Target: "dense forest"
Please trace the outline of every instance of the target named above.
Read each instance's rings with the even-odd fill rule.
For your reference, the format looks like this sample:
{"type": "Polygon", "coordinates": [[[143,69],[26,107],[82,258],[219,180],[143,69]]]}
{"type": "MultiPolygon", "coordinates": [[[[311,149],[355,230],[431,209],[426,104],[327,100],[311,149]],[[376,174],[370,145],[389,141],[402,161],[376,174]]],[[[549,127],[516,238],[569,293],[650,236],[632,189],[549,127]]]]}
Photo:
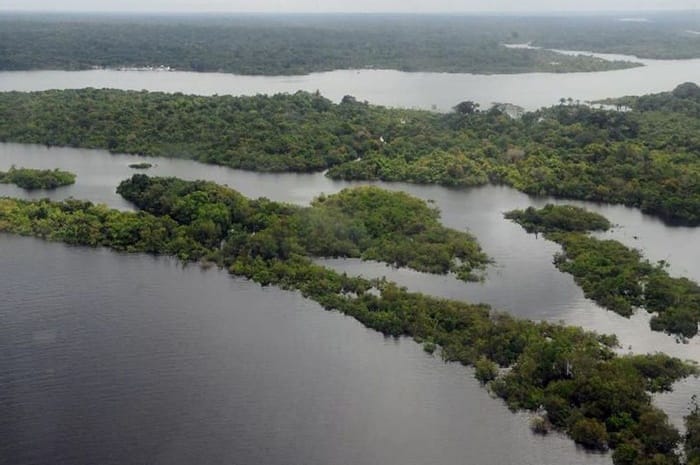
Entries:
{"type": "Polygon", "coordinates": [[[687,83],[672,92],[649,97],[656,101],[655,105],[626,112],[593,108],[572,101],[526,114],[520,120],[512,120],[496,109],[471,114],[455,113],[443,116],[440,122],[423,129],[412,138],[401,135],[383,138],[389,142],[358,161],[331,167],[328,176],[342,179],[376,179],[460,186],[480,185],[489,182],[509,185],[527,193],[624,204],[658,216],[668,221],[692,225],[700,224],[700,127],[700,118],[693,112],[700,100],[697,84],[687,83]],[[672,107],[662,102],[674,101],[672,107]]]}
{"type": "MultiPolygon", "coordinates": [[[[567,35],[555,19],[448,16],[384,15],[301,15],[279,16],[270,15],[220,16],[154,16],[18,15],[0,15],[0,70],[52,69],[88,69],[94,67],[131,67],[164,66],[187,71],[219,71],[242,74],[292,75],[340,69],[376,68],[409,71],[496,73],[599,71],[639,66],[629,61],[607,61],[589,56],[570,56],[546,50],[508,49],[503,44],[537,38],[530,33],[545,28],[555,39],[567,35]]],[[[605,18],[595,26],[614,34],[618,24],[605,18]]],[[[587,33],[590,24],[583,22],[579,26],[587,33]]],[[[679,46],[687,46],[682,41],[676,40],[679,46]]]]}
{"type": "Polygon", "coordinates": [[[700,285],[686,278],[673,278],[666,272],[666,263],[653,264],[643,258],[640,252],[613,240],[602,240],[584,234],[589,231],[603,231],[609,229],[610,223],[602,216],[576,207],[548,205],[539,210],[532,208],[508,212],[505,216],[521,225],[529,232],[543,232],[546,238],[561,244],[563,251],[555,257],[554,263],[560,270],[572,274],[587,296],[603,307],[627,317],[631,316],[638,307],[654,314],[650,323],[652,329],[690,338],[698,334],[698,325],[700,321],[700,285]]]}
{"type": "Polygon", "coordinates": [[[541,210],[530,207],[524,210],[515,210],[505,213],[505,217],[516,222],[528,232],[533,233],[574,232],[607,231],[613,226],[604,216],[575,206],[546,204],[541,210]]]}
{"type": "Polygon", "coordinates": [[[641,97],[629,112],[596,109],[570,101],[514,119],[496,108],[481,111],[469,101],[456,105],[454,113],[444,114],[412,110],[390,109],[359,102],[347,95],[338,105],[318,95],[301,92],[291,95],[243,97],[220,96],[204,97],[157,93],[93,89],[0,94],[0,141],[107,149],[111,151],[186,158],[238,168],[263,171],[315,171],[329,169],[327,176],[337,179],[403,181],[461,187],[492,183],[509,185],[527,193],[626,204],[669,221],[692,225],[700,225],[700,115],[700,87],[688,82],[671,92],[641,97]]]}
{"type": "MultiPolygon", "coordinates": [[[[408,291],[386,281],[347,277],[313,263],[309,255],[321,250],[338,250],[338,243],[355,243],[354,233],[337,231],[332,223],[312,238],[304,237],[304,212],[338,216],[366,230],[368,245],[379,240],[401,247],[405,237],[433,229],[435,213],[420,201],[403,194],[392,194],[373,188],[358,188],[316,200],[311,208],[303,209],[262,199],[250,200],[230,189],[207,182],[189,182],[136,175],[119,185],[119,192],[143,210],[138,212],[122,212],[75,200],[61,202],[0,199],[0,231],[36,236],[80,245],[105,246],[124,251],[177,255],[184,260],[210,259],[236,275],[298,291],[327,308],[351,315],[367,326],[392,336],[408,335],[430,347],[440,347],[444,359],[474,366],[477,378],[514,409],[542,410],[546,427],[562,430],[584,447],[597,450],[615,449],[613,457],[616,464],[679,464],[677,448],[684,440],[662,411],[652,405],[650,393],[669,390],[673,382],[698,372],[696,367],[661,354],[616,356],[616,339],[561,325],[518,320],[484,306],[433,298],[408,291]],[[373,234],[374,227],[386,228],[390,224],[398,233],[384,237],[373,234]],[[391,217],[396,201],[402,204],[400,217],[391,217]]],[[[433,237],[435,248],[452,250],[451,237],[433,237]]],[[[375,258],[396,263],[394,252],[375,258]]],[[[684,442],[692,450],[694,441],[684,442]]]]}
{"type": "Polygon", "coordinates": [[[642,58],[657,59],[687,59],[700,57],[700,16],[697,9],[685,12],[644,12],[643,18],[625,18],[610,16],[597,16],[557,17],[556,22],[563,33],[550,30],[552,20],[540,19],[530,22],[521,22],[519,29],[519,36],[539,46],[556,49],[593,51],[603,53],[631,55],[642,58]]]}
{"type": "Polygon", "coordinates": [[[693,397],[694,404],[690,414],[686,417],[685,422],[686,432],[684,449],[688,465],[700,465],[700,408],[697,403],[697,396],[693,397]]]}
{"type": "MultiPolygon", "coordinates": [[[[236,209],[238,215],[245,214],[251,218],[251,222],[242,226],[241,237],[253,233],[254,256],[261,256],[266,259],[287,259],[294,253],[312,256],[353,257],[381,261],[394,265],[438,274],[453,273],[463,280],[474,280],[489,261],[471,235],[444,227],[440,224],[438,211],[427,206],[424,202],[401,192],[392,193],[373,187],[361,187],[353,189],[346,189],[335,195],[318,197],[309,208],[296,207],[260,199],[236,209]],[[275,218],[266,218],[273,213],[275,218]]],[[[234,219],[219,207],[200,206],[210,196],[228,197],[227,202],[244,203],[245,199],[238,194],[210,183],[187,183],[173,178],[152,180],[144,175],[138,175],[120,185],[117,192],[141,209],[159,216],[168,215],[174,219],[188,222],[191,232],[199,243],[215,247],[237,228],[234,219]],[[189,221],[195,216],[198,221],[189,221]]],[[[169,250],[183,258],[192,258],[192,253],[187,250],[169,250]]],[[[235,243],[229,238],[228,245],[235,243]]]]}
{"type": "Polygon", "coordinates": [[[54,189],[58,187],[74,184],[76,175],[73,173],[56,169],[52,170],[44,170],[24,168],[15,168],[13,165],[8,172],[0,172],[0,183],[6,183],[15,184],[20,187],[28,190],[45,189],[54,189]]]}

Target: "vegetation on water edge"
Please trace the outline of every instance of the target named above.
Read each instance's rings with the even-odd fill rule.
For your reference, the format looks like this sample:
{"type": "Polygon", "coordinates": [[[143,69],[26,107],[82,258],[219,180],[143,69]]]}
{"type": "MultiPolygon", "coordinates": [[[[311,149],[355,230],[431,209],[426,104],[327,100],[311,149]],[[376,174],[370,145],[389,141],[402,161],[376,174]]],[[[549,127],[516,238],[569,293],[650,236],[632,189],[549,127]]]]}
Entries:
{"type": "Polygon", "coordinates": [[[151,163],[141,162],[139,163],[128,164],[129,168],[142,170],[151,168],[153,166],[151,163]]]}
{"type": "Polygon", "coordinates": [[[700,408],[697,403],[697,396],[693,396],[691,412],[685,419],[686,434],[684,440],[684,449],[687,461],[687,465],[700,465],[700,408]]]}
{"type": "Polygon", "coordinates": [[[576,206],[548,204],[539,210],[532,207],[522,210],[515,210],[505,213],[505,218],[515,221],[529,233],[570,232],[607,231],[611,226],[610,222],[604,216],[576,206]]]}
{"type": "Polygon", "coordinates": [[[306,94],[247,97],[216,96],[205,97],[111,90],[77,90],[0,94],[0,140],[107,149],[114,152],[193,159],[204,162],[257,171],[316,171],[357,158],[378,142],[365,128],[387,110],[351,105],[337,105],[317,95],[306,94]],[[27,118],[26,122],[12,121],[4,118],[27,118]]]}
{"type": "MultiPolygon", "coordinates": [[[[545,50],[507,48],[502,43],[514,41],[511,27],[517,28],[520,21],[503,22],[489,18],[352,15],[296,15],[292,17],[231,16],[225,17],[131,17],[127,19],[80,16],[28,16],[4,15],[0,18],[0,70],[46,69],[89,69],[93,67],[168,67],[183,71],[214,72],[260,75],[294,75],[341,69],[395,69],[405,71],[496,73],[601,71],[641,66],[629,61],[610,61],[590,56],[572,56],[545,50]]],[[[550,27],[550,31],[560,33],[559,27],[550,27]]]]}
{"type": "Polygon", "coordinates": [[[455,113],[442,116],[420,127],[383,137],[385,144],[358,160],[331,167],[327,176],[337,179],[353,180],[372,179],[437,184],[460,187],[482,185],[488,183],[509,185],[525,193],[622,204],[638,208],[672,223],[700,225],[700,160],[696,155],[700,150],[700,95],[696,84],[686,83],[673,92],[652,96],[655,103],[626,112],[597,109],[566,100],[560,105],[524,114],[519,120],[510,119],[497,109],[473,113],[455,113]]]}
{"type": "Polygon", "coordinates": [[[263,199],[247,202],[244,197],[211,183],[188,183],[172,178],[149,178],[143,175],[137,175],[119,185],[118,193],[141,209],[160,216],[167,215],[177,220],[186,221],[197,214],[197,221],[190,224],[198,241],[215,248],[235,226],[236,220],[218,206],[216,211],[206,204],[207,212],[198,211],[207,198],[203,193],[227,196],[248,206],[237,213],[249,215],[254,223],[244,227],[256,236],[250,240],[255,246],[256,253],[267,259],[286,259],[292,254],[320,257],[343,257],[382,261],[398,267],[409,267],[416,270],[439,274],[453,273],[461,280],[478,280],[479,274],[490,261],[470,234],[446,228],[439,222],[439,212],[422,201],[401,192],[390,192],[374,187],[361,187],[344,190],[334,195],[317,197],[309,208],[280,204],[263,199]]]}
{"type": "Polygon", "coordinates": [[[524,22],[519,30],[519,35],[523,41],[529,41],[534,45],[554,49],[589,51],[603,53],[620,54],[649,59],[691,59],[700,57],[700,37],[692,31],[699,31],[697,11],[687,12],[657,12],[653,13],[645,11],[643,18],[621,18],[614,13],[610,15],[591,15],[549,18],[539,18],[531,23],[524,22]],[[558,34],[553,32],[550,25],[555,22],[560,29],[558,34]]]}
{"type": "Polygon", "coordinates": [[[627,317],[631,316],[636,308],[641,308],[654,314],[650,323],[652,329],[687,338],[697,335],[700,321],[700,285],[686,278],[673,278],[666,272],[666,263],[653,264],[643,258],[639,251],[627,247],[617,241],[598,239],[585,234],[589,231],[609,229],[609,222],[600,215],[576,207],[548,205],[539,210],[532,208],[508,212],[505,216],[521,225],[529,232],[544,232],[546,238],[562,245],[562,252],[555,256],[554,263],[562,271],[572,274],[577,284],[581,286],[585,295],[603,307],[627,317]]]}
{"type": "Polygon", "coordinates": [[[45,170],[25,168],[15,168],[13,165],[8,172],[0,172],[0,183],[13,184],[28,190],[45,189],[54,189],[63,186],[74,184],[76,176],[74,173],[57,169],[51,170],[45,170]]]}
{"type": "Polygon", "coordinates": [[[462,187],[491,183],[508,185],[527,193],[625,204],[675,223],[700,225],[700,159],[694,155],[700,152],[700,95],[695,84],[686,83],[671,93],[645,97],[647,103],[627,112],[601,110],[569,102],[512,119],[496,108],[481,112],[475,105],[458,104],[454,113],[438,114],[424,111],[392,109],[369,105],[347,96],[338,105],[318,95],[301,92],[291,95],[244,97],[219,96],[207,97],[92,89],[0,94],[0,141],[107,149],[111,151],[182,158],[258,171],[328,171],[327,175],[335,179],[400,181],[462,187]]]}
{"type": "MultiPolygon", "coordinates": [[[[367,326],[392,336],[405,336],[440,347],[444,359],[476,366],[479,377],[513,409],[545,410],[548,423],[565,432],[586,448],[622,450],[626,454],[616,464],[679,464],[675,450],[682,438],[661,410],[652,405],[650,392],[668,391],[674,381],[697,373],[696,367],[662,354],[617,356],[613,350],[617,339],[562,325],[519,320],[486,307],[415,294],[386,281],[349,277],[313,263],[308,251],[334,249],[340,241],[332,221],[322,233],[304,243],[298,234],[304,226],[303,212],[320,211],[319,215],[336,215],[366,230],[368,242],[397,239],[429,226],[434,214],[423,205],[405,218],[386,218],[386,207],[380,204],[380,218],[373,218],[377,201],[407,200],[410,204],[419,201],[369,188],[355,189],[317,200],[311,208],[303,209],[262,199],[250,200],[230,189],[205,182],[189,182],[136,175],[121,184],[118,191],[144,211],[122,212],[74,200],[60,202],[0,199],[0,231],[34,236],[75,244],[110,247],[118,250],[176,255],[185,260],[209,259],[228,269],[232,274],[246,277],[260,283],[298,291],[326,308],[351,315],[367,326]],[[398,228],[398,233],[385,236],[373,228],[398,228]]],[[[353,233],[341,237],[353,243],[353,233]]],[[[449,249],[444,239],[434,239],[449,249]]]]}
{"type": "Polygon", "coordinates": [[[669,113],[676,113],[696,118],[700,118],[700,87],[693,83],[687,82],[677,86],[673,91],[639,96],[628,96],[601,100],[599,103],[624,107],[640,112],[648,112],[661,111],[669,113]]]}

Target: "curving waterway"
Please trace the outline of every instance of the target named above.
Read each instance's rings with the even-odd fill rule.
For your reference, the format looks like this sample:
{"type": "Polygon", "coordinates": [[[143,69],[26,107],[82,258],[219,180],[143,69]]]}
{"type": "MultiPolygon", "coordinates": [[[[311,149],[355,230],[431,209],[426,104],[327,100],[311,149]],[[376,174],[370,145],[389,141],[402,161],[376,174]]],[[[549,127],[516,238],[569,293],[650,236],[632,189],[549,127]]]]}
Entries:
{"type": "MultiPolygon", "coordinates": [[[[160,464],[149,454],[163,446],[164,462],[186,463],[191,459],[180,448],[211,449],[213,463],[246,449],[251,460],[280,464],[291,440],[324,442],[326,449],[297,445],[293,456],[305,463],[361,463],[394,462],[383,448],[386,443],[402,444],[406,463],[464,463],[456,458],[477,457],[480,464],[511,463],[525,449],[528,463],[609,463],[609,457],[583,453],[563,438],[536,438],[529,433],[526,416],[509,414],[500,401],[490,398],[465,369],[435,361],[412,342],[388,340],[341,315],[322,312],[318,306],[292,294],[227,277],[222,271],[203,272],[193,266],[182,269],[169,260],[84,249],[3,235],[0,239],[0,269],[11,271],[9,279],[0,280],[0,294],[12,296],[0,304],[0,338],[12,348],[1,371],[12,388],[0,394],[11,405],[26,405],[17,414],[23,435],[39,429],[45,444],[35,454],[53,453],[58,446],[67,463],[75,463],[74,449],[84,428],[134,445],[120,452],[160,464]],[[77,388],[82,403],[89,390],[86,410],[65,410],[66,398],[73,398],[77,388]],[[228,427],[244,435],[222,448],[214,447],[228,427]],[[161,438],[162,428],[176,428],[189,439],[161,438]],[[351,441],[358,449],[353,455],[331,442],[351,441]],[[64,436],[54,421],[71,422],[71,435],[64,436]],[[49,422],[42,414],[46,408],[59,410],[49,422]],[[340,407],[332,402],[335,395],[348,395],[340,407]],[[149,416],[129,425],[127,415],[149,416]],[[132,396],[139,407],[122,410],[132,396]],[[383,440],[368,437],[367,423],[383,440]],[[350,384],[338,372],[355,373],[350,384]],[[249,386],[268,382],[262,393],[249,386]],[[316,412],[308,417],[299,413],[299,407],[316,412]],[[128,388],[129,378],[135,377],[142,383],[128,388]],[[265,374],[257,374],[254,367],[267,365],[265,374]],[[256,343],[241,343],[239,332],[256,343]],[[319,417],[333,425],[318,425],[319,417]]],[[[502,218],[503,211],[560,200],[531,197],[506,187],[457,189],[396,183],[374,183],[385,188],[404,190],[436,204],[446,225],[472,232],[495,262],[483,285],[355,260],[321,260],[327,266],[356,275],[385,276],[411,289],[433,295],[485,303],[525,318],[564,322],[619,336],[625,352],[664,352],[700,361],[700,337],[680,345],[672,337],[648,330],[648,315],[640,314],[629,320],[604,310],[585,298],[570,276],[559,272],[551,262],[559,246],[530,234],[502,218]]],[[[30,193],[10,185],[0,185],[0,196],[92,199],[120,209],[133,208],[114,192],[118,183],[136,172],[127,165],[146,160],[155,165],[147,174],[209,180],[228,185],[246,195],[303,204],[322,193],[329,194],[358,183],[332,181],[320,174],[262,174],[180,160],[111,154],[105,151],[0,143],[0,167],[62,168],[77,173],[76,185],[30,193]]],[[[672,273],[700,280],[700,228],[671,227],[634,209],[583,202],[573,202],[603,214],[619,225],[608,235],[643,250],[649,258],[669,260],[672,273]]],[[[658,397],[657,401],[679,425],[692,394],[700,389],[697,379],[679,383],[676,392],[658,397]]],[[[111,463],[106,455],[114,445],[95,442],[87,455],[92,462],[111,463]]],[[[21,441],[11,441],[19,458],[33,450],[21,441]]]]}
{"type": "Polygon", "coordinates": [[[52,89],[68,89],[89,87],[172,92],[205,95],[223,94],[244,95],[291,93],[301,90],[312,92],[319,90],[324,96],[339,102],[344,95],[352,95],[359,99],[386,106],[448,111],[461,100],[473,100],[485,108],[496,102],[508,102],[531,110],[555,104],[562,98],[574,98],[583,102],[607,98],[667,91],[686,81],[697,81],[700,75],[700,59],[686,60],[651,60],[621,55],[597,54],[585,52],[565,52],[570,53],[584,53],[609,59],[633,61],[645,65],[637,68],[604,72],[568,73],[536,73],[492,75],[449,73],[419,73],[388,70],[343,70],[298,76],[250,76],[221,73],[198,73],[190,72],[97,70],[81,71],[22,71],[0,72],[0,91],[34,91],[52,89]]]}
{"type": "MultiPolygon", "coordinates": [[[[0,405],[6,406],[0,418],[0,457],[12,464],[164,463],[369,464],[384,463],[425,464],[610,464],[610,456],[586,453],[556,434],[543,438],[530,434],[527,415],[514,415],[475,382],[469,370],[427,355],[412,341],[388,339],[343,315],[326,311],[298,295],[231,277],[222,271],[179,266],[174,260],[75,247],[0,234],[0,348],[0,405]]],[[[249,94],[318,90],[337,101],[346,93],[378,104],[446,110],[459,100],[507,101],[532,109],[568,96],[585,100],[666,90],[700,75],[700,60],[670,61],[640,60],[646,67],[603,73],[489,76],[381,71],[342,71],[295,77],[252,77],[210,73],[83,71],[0,72],[0,90],[36,90],[52,88],[109,87],[203,94],[249,94]]],[[[474,302],[484,302],[524,318],[564,322],[619,336],[625,352],[643,353],[659,351],[700,361],[700,337],[681,345],[672,337],[649,331],[647,314],[625,319],[586,300],[570,276],[558,272],[551,261],[559,246],[529,234],[501,217],[506,210],[563,201],[528,196],[505,186],[460,189],[404,184],[373,183],[435,201],[447,226],[472,232],[495,263],[482,285],[354,260],[321,260],[328,266],[354,274],[386,277],[419,292],[474,302]]],[[[0,170],[14,166],[67,169],[78,174],[76,184],[52,191],[29,192],[0,183],[0,196],[87,199],[121,209],[133,208],[114,192],[119,182],[135,173],[128,164],[146,160],[155,165],[147,174],[216,181],[248,195],[304,205],[321,193],[329,194],[358,183],[332,181],[320,174],[261,174],[179,160],[110,154],[105,151],[0,143],[0,170]]],[[[649,259],[670,261],[670,273],[700,281],[700,228],[671,227],[632,208],[571,201],[603,214],[619,226],[606,235],[642,250],[649,259]]],[[[675,392],[656,399],[678,424],[700,383],[695,378],[678,384],[675,392]]]]}

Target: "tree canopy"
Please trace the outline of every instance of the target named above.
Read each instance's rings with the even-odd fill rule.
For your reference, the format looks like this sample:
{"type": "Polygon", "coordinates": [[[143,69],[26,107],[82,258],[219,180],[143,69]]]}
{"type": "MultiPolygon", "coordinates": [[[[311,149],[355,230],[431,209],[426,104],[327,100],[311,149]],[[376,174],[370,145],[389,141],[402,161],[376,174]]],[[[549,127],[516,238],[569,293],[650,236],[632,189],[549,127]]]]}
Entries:
{"type": "Polygon", "coordinates": [[[73,173],[56,169],[52,170],[44,170],[25,168],[16,168],[13,166],[6,172],[0,172],[0,183],[11,183],[28,190],[45,189],[54,189],[58,187],[74,184],[76,175],[73,173]]]}
{"type": "Polygon", "coordinates": [[[629,205],[673,223],[700,225],[700,124],[699,105],[689,83],[672,92],[640,97],[629,112],[602,110],[579,104],[557,105],[513,119],[497,107],[476,113],[438,114],[424,111],[389,109],[362,103],[347,95],[338,105],[318,95],[301,92],[291,95],[244,97],[217,96],[209,97],[89,89],[24,93],[0,93],[0,141],[8,141],[107,149],[111,151],[186,158],[238,168],[262,171],[325,171],[333,179],[400,181],[462,187],[492,183],[509,185],[529,194],[555,196],[629,205]]]}
{"type": "MultiPolygon", "coordinates": [[[[92,16],[27,16],[0,14],[0,70],[50,69],[90,69],[94,67],[153,67],[164,66],[184,71],[223,72],[252,75],[294,75],[333,70],[374,68],[413,71],[496,73],[601,71],[639,66],[631,61],[608,61],[597,57],[568,55],[547,50],[516,48],[507,48],[503,44],[512,41],[510,30],[534,24],[532,19],[479,18],[434,16],[378,15],[341,16],[331,15],[258,16],[190,17],[151,16],[143,18],[128,18],[92,16]]],[[[546,26],[552,35],[561,35],[561,29],[554,20],[546,26]]]]}
{"type": "Polygon", "coordinates": [[[562,245],[562,252],[556,255],[554,263],[560,270],[572,274],[587,296],[603,307],[627,317],[631,316],[638,307],[654,314],[650,322],[652,330],[663,331],[685,338],[697,336],[700,322],[700,285],[686,278],[673,278],[668,273],[664,262],[653,264],[643,258],[638,250],[631,249],[614,240],[603,240],[586,235],[588,231],[607,230],[611,224],[602,216],[576,207],[548,205],[541,209],[530,208],[508,212],[505,216],[521,225],[529,232],[542,232],[549,239],[562,245]]]}

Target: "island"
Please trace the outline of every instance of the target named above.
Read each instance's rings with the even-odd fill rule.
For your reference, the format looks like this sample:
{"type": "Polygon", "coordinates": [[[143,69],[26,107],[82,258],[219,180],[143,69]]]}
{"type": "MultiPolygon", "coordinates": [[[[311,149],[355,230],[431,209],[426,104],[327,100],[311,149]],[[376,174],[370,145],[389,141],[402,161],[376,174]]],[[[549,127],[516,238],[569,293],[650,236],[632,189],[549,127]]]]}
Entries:
{"type": "Polygon", "coordinates": [[[686,278],[672,278],[666,270],[667,264],[663,262],[652,264],[637,250],[629,248],[617,241],[599,239],[586,234],[592,231],[606,231],[611,226],[607,219],[600,215],[575,206],[550,204],[539,210],[531,207],[506,213],[505,217],[514,221],[532,233],[544,233],[545,237],[561,245],[563,251],[555,256],[554,262],[558,269],[573,275],[576,282],[583,290],[585,295],[603,307],[626,317],[631,316],[638,307],[654,314],[650,323],[652,330],[666,332],[684,338],[690,338],[697,335],[700,322],[700,285],[686,278]]]}
{"type": "MultiPolygon", "coordinates": [[[[619,355],[615,350],[616,338],[557,324],[521,320],[480,305],[430,297],[409,291],[383,279],[370,280],[341,274],[314,263],[312,257],[321,255],[360,256],[435,273],[451,272],[460,275],[485,263],[487,259],[468,235],[439,226],[436,211],[407,194],[387,192],[373,187],[360,187],[317,198],[310,207],[298,207],[263,199],[248,199],[232,189],[209,182],[150,177],[140,173],[121,183],[117,191],[141,210],[129,213],[73,199],[63,201],[0,199],[0,231],[33,236],[79,245],[109,247],[119,251],[174,255],[186,262],[206,260],[259,283],[298,291],[327,309],[344,313],[389,336],[406,336],[439,349],[443,359],[475,367],[475,377],[514,410],[524,409],[541,412],[544,428],[563,431],[584,448],[599,450],[614,449],[614,463],[678,463],[677,446],[695,447],[695,433],[684,440],[663,412],[651,403],[651,393],[670,390],[673,382],[699,372],[695,365],[664,355],[619,355]]],[[[689,416],[689,425],[698,421],[689,416]]]]}
{"type": "Polygon", "coordinates": [[[8,172],[0,172],[0,183],[15,184],[20,187],[27,190],[47,189],[55,189],[59,187],[74,184],[76,176],[74,173],[57,169],[51,170],[44,170],[25,168],[15,168],[13,165],[8,172]]]}
{"type": "Polygon", "coordinates": [[[143,170],[150,169],[153,165],[149,163],[145,162],[141,162],[139,163],[133,163],[128,165],[129,167],[130,168],[139,170],[143,170]]]}

